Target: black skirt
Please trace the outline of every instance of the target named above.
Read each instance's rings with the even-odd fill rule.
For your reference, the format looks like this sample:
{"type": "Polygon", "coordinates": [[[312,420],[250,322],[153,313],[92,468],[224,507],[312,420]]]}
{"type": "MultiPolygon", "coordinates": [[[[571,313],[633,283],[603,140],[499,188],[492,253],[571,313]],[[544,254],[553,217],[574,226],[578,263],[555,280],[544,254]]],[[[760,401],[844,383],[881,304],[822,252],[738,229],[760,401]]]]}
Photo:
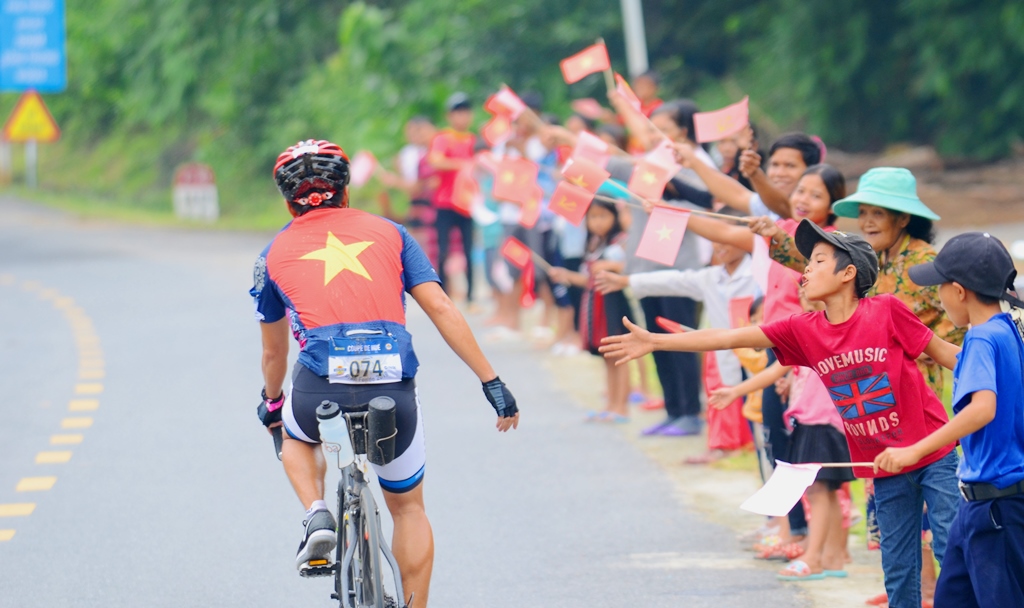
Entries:
{"type": "MultiPolygon", "coordinates": [[[[790,439],[790,454],[791,464],[812,463],[850,462],[850,454],[845,435],[830,425],[803,425],[797,424],[790,439]]],[[[856,479],[851,468],[821,468],[817,474],[816,480],[829,482],[830,487],[838,488],[842,483],[856,479]]]]}

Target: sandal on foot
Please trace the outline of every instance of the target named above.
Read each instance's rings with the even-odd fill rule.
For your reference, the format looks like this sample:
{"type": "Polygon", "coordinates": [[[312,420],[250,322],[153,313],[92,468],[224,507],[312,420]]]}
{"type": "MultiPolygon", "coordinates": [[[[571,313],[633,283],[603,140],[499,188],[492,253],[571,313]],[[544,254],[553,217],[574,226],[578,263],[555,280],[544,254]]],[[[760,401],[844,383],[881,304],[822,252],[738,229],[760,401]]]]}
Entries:
{"type": "Polygon", "coordinates": [[[888,606],[888,598],[887,593],[882,593],[865,601],[865,605],[876,606],[888,606]]]}
{"type": "Polygon", "coordinates": [[[630,418],[627,416],[612,412],[603,412],[601,417],[597,420],[603,422],[618,424],[624,424],[629,422],[630,418]]]}
{"type": "Polygon", "coordinates": [[[793,560],[781,571],[777,575],[777,579],[785,581],[795,581],[818,580],[824,579],[826,576],[824,572],[812,573],[808,565],[804,562],[800,560],[793,560]]]}
{"type": "Polygon", "coordinates": [[[841,578],[847,578],[848,574],[846,570],[828,570],[826,569],[822,571],[826,577],[841,578]]]}
{"type": "Polygon", "coordinates": [[[786,561],[795,560],[803,555],[806,549],[798,543],[792,542],[775,546],[769,548],[755,556],[756,559],[767,560],[775,560],[786,561]]]}

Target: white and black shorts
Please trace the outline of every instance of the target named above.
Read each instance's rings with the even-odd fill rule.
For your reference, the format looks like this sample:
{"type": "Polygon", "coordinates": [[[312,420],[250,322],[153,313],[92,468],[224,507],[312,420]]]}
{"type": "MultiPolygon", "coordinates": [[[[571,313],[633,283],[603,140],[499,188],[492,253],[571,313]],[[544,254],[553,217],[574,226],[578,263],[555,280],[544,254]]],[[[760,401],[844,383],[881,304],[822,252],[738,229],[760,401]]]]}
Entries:
{"type": "Polygon", "coordinates": [[[325,378],[318,376],[300,363],[296,363],[292,376],[292,389],[286,397],[282,412],[285,429],[291,438],[313,444],[321,443],[315,409],[325,400],[335,402],[345,411],[365,411],[366,404],[375,397],[388,396],[396,402],[396,432],[395,459],[385,466],[372,465],[383,490],[393,493],[407,492],[418,486],[423,479],[425,464],[425,453],[422,417],[414,379],[405,379],[399,382],[383,384],[361,385],[331,383],[325,378]]]}

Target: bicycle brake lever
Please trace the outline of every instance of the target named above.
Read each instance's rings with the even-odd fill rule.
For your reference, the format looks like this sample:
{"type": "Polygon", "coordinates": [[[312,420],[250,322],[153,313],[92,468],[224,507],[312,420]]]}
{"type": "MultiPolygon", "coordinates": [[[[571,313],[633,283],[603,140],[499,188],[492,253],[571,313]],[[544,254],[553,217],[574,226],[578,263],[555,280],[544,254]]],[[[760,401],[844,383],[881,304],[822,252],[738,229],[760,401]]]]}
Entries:
{"type": "Polygon", "coordinates": [[[282,428],[283,427],[279,426],[271,429],[275,448],[275,452],[279,461],[283,460],[282,459],[282,453],[283,439],[282,428]]]}

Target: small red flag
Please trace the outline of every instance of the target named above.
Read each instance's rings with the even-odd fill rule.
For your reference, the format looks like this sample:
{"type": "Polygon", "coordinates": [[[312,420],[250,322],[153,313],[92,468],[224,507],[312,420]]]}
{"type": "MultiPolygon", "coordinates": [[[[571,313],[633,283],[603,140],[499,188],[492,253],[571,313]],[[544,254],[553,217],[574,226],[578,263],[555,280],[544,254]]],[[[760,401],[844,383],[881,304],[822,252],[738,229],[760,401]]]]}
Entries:
{"type": "Polygon", "coordinates": [[[502,256],[519,269],[525,268],[531,261],[531,252],[529,248],[515,237],[509,236],[505,241],[501,249],[502,256]]]}
{"type": "Polygon", "coordinates": [[[586,118],[593,120],[597,120],[601,119],[604,113],[604,109],[597,100],[590,98],[583,98],[572,101],[570,105],[573,111],[586,118]]]}
{"type": "Polygon", "coordinates": [[[706,112],[699,112],[694,115],[694,134],[697,142],[702,143],[718,141],[739,132],[749,124],[749,97],[744,97],[741,101],[716,111],[706,112]]]}
{"type": "Polygon", "coordinates": [[[754,300],[753,296],[744,296],[731,299],[729,302],[729,310],[730,326],[734,329],[746,327],[750,325],[750,307],[754,300]]]}
{"type": "Polygon", "coordinates": [[[636,256],[670,266],[675,263],[683,238],[690,213],[686,210],[657,205],[653,210],[649,218],[637,250],[636,256]]]}
{"type": "Polygon", "coordinates": [[[489,146],[493,147],[497,146],[511,138],[512,132],[511,121],[508,116],[501,114],[497,114],[490,119],[481,129],[481,135],[489,146]]]}
{"type": "Polygon", "coordinates": [[[573,224],[578,226],[583,219],[593,199],[593,195],[590,191],[563,180],[557,186],[552,195],[549,210],[565,218],[573,224]]]}
{"type": "Polygon", "coordinates": [[[657,146],[645,154],[643,157],[647,161],[660,166],[672,169],[673,174],[679,171],[680,165],[676,162],[673,145],[668,139],[662,139],[657,146]]]}
{"type": "Polygon", "coordinates": [[[666,184],[674,174],[674,169],[652,163],[646,160],[640,160],[636,164],[627,187],[631,191],[643,198],[657,200],[661,198],[666,184]]]}
{"type": "Polygon", "coordinates": [[[520,225],[528,229],[532,229],[538,222],[541,212],[541,203],[543,199],[544,193],[543,189],[535,183],[530,189],[527,199],[523,202],[521,212],[520,221],[520,225]]]}
{"type": "Polygon", "coordinates": [[[535,282],[536,282],[535,275],[536,274],[535,265],[531,258],[522,270],[521,283],[522,281],[522,292],[520,298],[520,307],[526,309],[531,308],[536,301],[535,282]]]}
{"type": "Polygon", "coordinates": [[[591,74],[610,69],[610,61],[605,43],[599,42],[561,61],[560,65],[564,79],[567,84],[572,84],[591,74]]]}
{"type": "Polygon", "coordinates": [[[525,205],[533,192],[538,173],[538,166],[531,161],[521,158],[506,158],[499,163],[493,186],[493,195],[495,199],[520,203],[525,205]]]}
{"type": "Polygon", "coordinates": [[[616,91],[627,100],[632,107],[639,112],[643,106],[641,102],[625,79],[619,74],[615,73],[616,91]]]}
{"type": "Polygon", "coordinates": [[[610,146],[604,141],[589,132],[584,131],[579,133],[576,144],[571,157],[585,159],[602,168],[606,167],[610,156],[610,146]]]}
{"type": "Polygon", "coordinates": [[[526,105],[516,93],[506,86],[502,86],[497,93],[488,98],[484,105],[485,110],[494,115],[504,115],[509,116],[513,121],[517,118],[527,109],[526,105]]]}
{"type": "Polygon", "coordinates": [[[596,193],[601,186],[610,176],[609,172],[589,161],[585,159],[578,158],[576,159],[570,159],[563,169],[562,174],[567,181],[578,187],[586,190],[592,193],[596,193]]]}
{"type": "Polygon", "coordinates": [[[481,190],[479,184],[472,174],[472,169],[463,169],[457,172],[453,187],[452,200],[453,207],[464,215],[469,215],[475,197],[479,195],[481,190]]]}
{"type": "Polygon", "coordinates": [[[350,184],[354,187],[360,187],[366,184],[372,176],[378,165],[378,161],[371,151],[364,150],[356,153],[353,157],[350,164],[350,184]]]}
{"type": "Polygon", "coordinates": [[[661,316],[657,316],[655,319],[656,324],[669,333],[684,333],[687,331],[687,327],[677,322],[661,316]]]}

